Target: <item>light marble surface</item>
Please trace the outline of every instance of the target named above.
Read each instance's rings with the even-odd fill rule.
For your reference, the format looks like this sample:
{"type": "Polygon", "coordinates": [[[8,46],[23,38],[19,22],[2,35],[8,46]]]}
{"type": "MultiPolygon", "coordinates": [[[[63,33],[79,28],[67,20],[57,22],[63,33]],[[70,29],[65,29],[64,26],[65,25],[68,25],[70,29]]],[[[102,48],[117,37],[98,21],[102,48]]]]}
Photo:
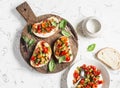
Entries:
{"type": "MultiPolygon", "coordinates": [[[[112,47],[120,51],[120,4],[120,0],[26,0],[30,5],[36,15],[37,16],[45,14],[50,13],[56,14],[67,19],[73,26],[77,32],[78,33],[79,43],[79,49],[78,54],[74,63],[80,60],[81,59],[87,59],[85,58],[91,59],[98,50],[104,47],[112,47]],[[81,23],[82,20],[89,16],[95,16],[101,19],[103,32],[98,38],[87,38],[82,35],[81,34],[80,30],[76,30],[79,28],[78,23],[81,23]],[[91,43],[96,43],[97,46],[93,52],[87,52],[86,49],[88,45],[93,44],[91,43]]],[[[23,28],[26,24],[25,20],[21,17],[21,15],[17,12],[15,8],[25,0],[0,0],[0,52],[0,88],[67,88],[66,85],[66,79],[67,73],[69,68],[61,72],[54,74],[46,75],[48,74],[42,74],[37,72],[26,64],[21,55],[19,49],[19,41],[21,32],[23,28]]],[[[118,71],[114,71],[107,68],[109,71],[111,80],[110,88],[120,88],[120,70],[118,71]]]]}

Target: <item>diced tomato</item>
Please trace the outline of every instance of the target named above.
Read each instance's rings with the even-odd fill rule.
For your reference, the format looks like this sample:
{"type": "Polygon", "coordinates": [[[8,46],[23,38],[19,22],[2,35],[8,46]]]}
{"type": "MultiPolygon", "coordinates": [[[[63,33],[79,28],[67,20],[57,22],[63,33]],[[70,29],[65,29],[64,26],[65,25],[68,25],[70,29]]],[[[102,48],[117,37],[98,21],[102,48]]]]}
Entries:
{"type": "Polygon", "coordinates": [[[84,84],[85,80],[83,79],[81,79],[80,82],[80,84],[84,84]]]}
{"type": "Polygon", "coordinates": [[[59,56],[59,52],[57,51],[54,53],[58,56],[59,56]]]}
{"type": "Polygon", "coordinates": [[[49,32],[51,31],[51,28],[49,26],[48,28],[44,28],[49,32]]]}
{"type": "Polygon", "coordinates": [[[43,47],[45,42],[43,41],[42,41],[41,44],[43,47]]]}
{"type": "Polygon", "coordinates": [[[39,24],[37,27],[37,32],[40,33],[41,33],[41,29],[39,24]]]}
{"type": "Polygon", "coordinates": [[[100,75],[101,71],[99,70],[97,70],[97,75],[100,75]]]}
{"type": "Polygon", "coordinates": [[[83,64],[82,67],[84,69],[86,69],[87,65],[86,67],[86,64],[83,64]]]}
{"type": "Polygon", "coordinates": [[[66,42],[65,45],[68,46],[68,42],[66,42]]]}
{"type": "Polygon", "coordinates": [[[39,26],[38,24],[37,29],[40,30],[40,25],[39,26]]]}
{"type": "Polygon", "coordinates": [[[79,76],[79,73],[75,70],[73,75],[75,79],[76,78],[79,76]]]}
{"type": "Polygon", "coordinates": [[[97,80],[99,81],[96,83],[101,84],[104,82],[102,80],[97,80]]]}
{"type": "Polygon", "coordinates": [[[96,70],[96,67],[94,66],[91,67],[93,68],[91,69],[96,70]]]}
{"type": "Polygon", "coordinates": [[[37,33],[41,33],[41,30],[37,30],[37,33]]]}
{"type": "Polygon", "coordinates": [[[60,55],[62,56],[66,54],[66,53],[65,49],[64,51],[61,51],[60,55]]]}
{"type": "Polygon", "coordinates": [[[70,57],[68,57],[70,56],[66,57],[66,61],[70,61],[70,57]]]}
{"type": "Polygon", "coordinates": [[[98,79],[94,78],[92,79],[95,81],[98,79]]]}
{"type": "Polygon", "coordinates": [[[32,56],[31,59],[33,61],[36,59],[34,58],[36,57],[32,56]]]}
{"type": "Polygon", "coordinates": [[[95,72],[94,70],[94,75],[96,76],[100,75],[101,71],[100,73],[100,70],[96,70],[95,72]]]}
{"type": "Polygon", "coordinates": [[[88,71],[85,73],[88,75],[91,73],[88,71]]]}
{"type": "Polygon", "coordinates": [[[88,85],[86,85],[86,88],[92,88],[88,85]]]}
{"type": "Polygon", "coordinates": [[[44,53],[47,53],[48,52],[48,48],[44,47],[43,50],[44,53]]]}
{"type": "Polygon", "coordinates": [[[92,88],[97,88],[97,84],[93,84],[92,88]]]}
{"type": "Polygon", "coordinates": [[[89,86],[93,86],[93,82],[89,82],[88,84],[89,86]]]}
{"type": "Polygon", "coordinates": [[[59,44],[56,46],[59,48],[62,46],[59,44]]]}
{"type": "Polygon", "coordinates": [[[39,53],[39,49],[38,47],[35,51],[36,54],[39,53]]]}

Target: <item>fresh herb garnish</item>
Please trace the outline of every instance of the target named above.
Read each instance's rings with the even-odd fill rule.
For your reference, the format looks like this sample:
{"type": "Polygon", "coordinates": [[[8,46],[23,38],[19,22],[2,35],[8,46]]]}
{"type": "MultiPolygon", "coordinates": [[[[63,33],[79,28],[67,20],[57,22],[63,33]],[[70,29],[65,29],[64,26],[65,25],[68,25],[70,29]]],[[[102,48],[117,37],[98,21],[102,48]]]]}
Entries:
{"type": "Polygon", "coordinates": [[[34,39],[30,39],[26,36],[22,36],[23,39],[28,46],[28,48],[32,46],[35,42],[35,40],[34,39]]]}
{"type": "Polygon", "coordinates": [[[48,67],[50,72],[53,72],[55,69],[55,65],[56,67],[55,61],[53,59],[49,62],[48,67]]]}
{"type": "Polygon", "coordinates": [[[55,21],[53,21],[51,22],[52,26],[55,26],[56,28],[57,24],[55,21]]]}
{"type": "Polygon", "coordinates": [[[70,37],[71,36],[69,32],[65,30],[65,28],[67,25],[67,21],[65,20],[61,20],[59,24],[59,28],[61,29],[62,36],[63,35],[67,37],[70,37]]]}
{"type": "Polygon", "coordinates": [[[59,58],[59,63],[61,63],[65,60],[65,56],[63,56],[59,58]]]}
{"type": "Polygon", "coordinates": [[[28,25],[28,29],[27,27],[28,31],[29,34],[30,32],[31,36],[33,34],[31,30],[32,30],[32,25],[28,25]]]}
{"type": "Polygon", "coordinates": [[[29,40],[27,36],[22,36],[22,37],[26,44],[27,42],[28,44],[29,40]]]}
{"type": "Polygon", "coordinates": [[[33,45],[35,41],[32,39],[30,39],[28,43],[28,47],[32,46],[33,45]]]}
{"type": "Polygon", "coordinates": [[[70,33],[63,29],[62,28],[62,32],[61,32],[64,36],[69,37],[71,36],[70,33]]]}
{"type": "Polygon", "coordinates": [[[61,20],[59,24],[59,28],[61,29],[65,29],[66,25],[67,25],[67,21],[65,20],[61,20]]]}
{"type": "Polygon", "coordinates": [[[94,44],[89,45],[87,49],[87,51],[93,51],[95,48],[96,44],[92,43],[94,44]]]}

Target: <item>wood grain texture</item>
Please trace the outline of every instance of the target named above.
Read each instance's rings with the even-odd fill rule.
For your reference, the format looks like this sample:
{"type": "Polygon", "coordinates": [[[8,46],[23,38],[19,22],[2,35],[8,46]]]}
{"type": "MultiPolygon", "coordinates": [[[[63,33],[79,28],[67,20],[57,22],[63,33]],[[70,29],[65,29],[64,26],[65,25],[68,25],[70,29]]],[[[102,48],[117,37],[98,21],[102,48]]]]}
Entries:
{"type": "MultiPolygon", "coordinates": [[[[55,42],[58,38],[62,36],[61,31],[59,30],[52,36],[51,36],[48,38],[38,38],[37,36],[29,34],[27,30],[27,26],[26,24],[25,28],[24,28],[21,36],[25,35],[30,38],[32,38],[36,40],[35,44],[29,49],[27,49],[28,51],[27,53],[25,49],[24,50],[25,45],[21,42],[23,41],[20,41],[20,49],[23,57],[26,62],[31,66],[29,60],[30,62],[30,58],[32,54],[36,44],[37,44],[38,41],[43,40],[44,40],[50,44],[52,51],[53,49],[53,47],[55,42]]],[[[73,60],[71,62],[67,63],[61,63],[60,65],[54,55],[54,53],[52,53],[52,57],[51,58],[55,60],[56,64],[56,68],[53,73],[59,72],[60,71],[66,68],[67,67],[74,61],[77,54],[78,48],[78,40],[77,35],[73,28],[69,22],[67,22],[67,25],[69,29],[68,30],[73,36],[72,35],[69,39],[70,41],[70,45],[72,50],[73,56],[73,60]]],[[[52,73],[48,71],[48,64],[44,66],[39,68],[33,68],[36,70],[42,73],[52,73]]],[[[52,16],[56,16],[57,18],[64,19],[60,17],[55,15],[49,14],[45,15],[44,15],[37,18],[39,23],[40,21],[52,16]]]]}
{"type": "MultiPolygon", "coordinates": [[[[23,57],[26,62],[31,66],[30,63],[30,57],[31,57],[35,47],[38,41],[43,40],[49,43],[51,47],[52,51],[53,52],[53,47],[55,42],[58,38],[62,36],[61,31],[62,30],[59,30],[53,35],[47,38],[39,38],[33,34],[31,36],[30,32],[29,34],[27,29],[28,25],[30,25],[36,22],[39,22],[48,18],[52,16],[56,16],[55,17],[62,20],[62,19],[64,19],[59,16],[51,14],[47,14],[42,16],[36,17],[33,12],[29,5],[25,2],[23,3],[19,6],[16,8],[25,19],[28,23],[24,28],[22,32],[21,37],[22,37],[24,35],[31,39],[31,38],[35,40],[35,44],[31,47],[30,48],[26,47],[24,43],[21,41],[23,41],[22,38],[20,40],[20,50],[23,57]]],[[[55,73],[61,71],[70,65],[74,60],[77,54],[78,48],[78,38],[76,33],[74,29],[71,24],[67,21],[67,24],[68,30],[66,30],[70,32],[72,36],[70,37],[69,37],[71,49],[72,49],[73,56],[73,60],[71,62],[67,63],[63,63],[59,64],[53,53],[52,54],[51,59],[55,59],[54,60],[56,64],[56,67],[54,71],[53,72],[49,72],[48,68],[48,64],[45,65],[45,66],[38,68],[33,68],[36,70],[42,73],[55,73]]]]}
{"type": "Polygon", "coordinates": [[[23,3],[17,7],[16,8],[18,12],[22,15],[27,22],[31,24],[35,22],[36,21],[36,17],[32,10],[28,4],[29,3],[25,2],[23,3]]]}

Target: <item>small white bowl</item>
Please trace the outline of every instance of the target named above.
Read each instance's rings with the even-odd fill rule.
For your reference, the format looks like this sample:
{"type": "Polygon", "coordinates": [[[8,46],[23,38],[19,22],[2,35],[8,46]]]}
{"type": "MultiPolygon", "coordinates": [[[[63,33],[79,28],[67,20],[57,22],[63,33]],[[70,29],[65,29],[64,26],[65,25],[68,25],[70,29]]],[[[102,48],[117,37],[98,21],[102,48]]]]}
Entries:
{"type": "Polygon", "coordinates": [[[82,28],[84,35],[91,37],[95,37],[99,36],[99,35],[101,32],[102,27],[101,24],[100,20],[97,19],[99,18],[93,17],[89,17],[85,19],[82,24],[82,28]]]}

